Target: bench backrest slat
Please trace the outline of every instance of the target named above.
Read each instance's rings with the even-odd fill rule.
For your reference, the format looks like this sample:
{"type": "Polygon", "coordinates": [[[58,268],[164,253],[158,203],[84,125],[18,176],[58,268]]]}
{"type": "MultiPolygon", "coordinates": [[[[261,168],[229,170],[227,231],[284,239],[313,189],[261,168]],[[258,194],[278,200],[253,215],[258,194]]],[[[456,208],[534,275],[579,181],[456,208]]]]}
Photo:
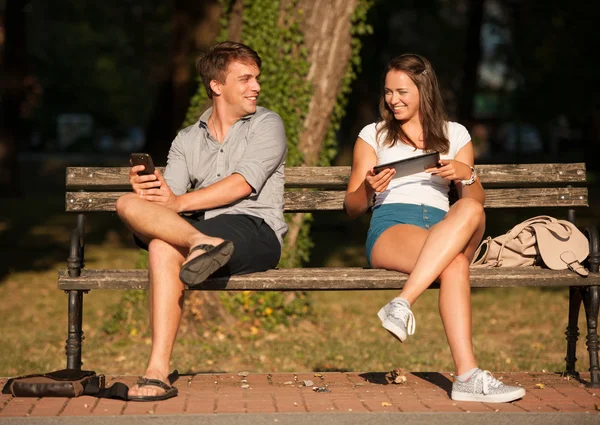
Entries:
{"type": "MultiPolygon", "coordinates": [[[[570,164],[513,164],[491,165],[477,165],[476,169],[484,185],[512,185],[559,184],[586,183],[586,169],[584,163],[572,163],[570,164]]],[[[66,190],[85,190],[89,191],[110,190],[129,190],[128,173],[130,168],[124,167],[68,167],[66,171],[66,190]]],[[[286,188],[313,188],[345,190],[350,174],[350,166],[336,166],[332,167],[286,167],[286,188]]],[[[157,167],[163,172],[165,167],[157,167]]]]}
{"type": "MultiPolygon", "coordinates": [[[[534,188],[486,189],[486,208],[543,207],[571,207],[588,206],[588,196],[587,189],[578,187],[570,188],[562,188],[534,188]]],[[[342,210],[345,192],[338,191],[295,190],[297,191],[285,191],[285,212],[307,212],[321,210],[342,210]]],[[[115,201],[125,192],[66,192],[66,212],[85,212],[102,211],[106,212],[115,211],[115,201]]]]}

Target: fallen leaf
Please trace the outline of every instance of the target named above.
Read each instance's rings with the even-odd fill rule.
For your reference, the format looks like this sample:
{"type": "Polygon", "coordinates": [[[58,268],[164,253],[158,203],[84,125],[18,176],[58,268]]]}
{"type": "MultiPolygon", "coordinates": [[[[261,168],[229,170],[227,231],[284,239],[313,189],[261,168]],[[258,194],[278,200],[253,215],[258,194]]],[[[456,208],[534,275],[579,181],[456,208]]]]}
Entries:
{"type": "Polygon", "coordinates": [[[249,372],[245,371],[241,371],[243,372],[239,372],[238,375],[238,376],[245,377],[249,375],[249,372]]]}
{"type": "Polygon", "coordinates": [[[242,384],[244,385],[241,385],[241,388],[245,389],[250,388],[250,385],[246,384],[242,384]]]}
{"type": "Polygon", "coordinates": [[[319,377],[320,379],[323,375],[319,373],[315,373],[314,376],[315,377],[319,377]]]}
{"type": "Polygon", "coordinates": [[[388,407],[392,406],[392,404],[388,402],[382,402],[381,405],[383,407],[388,407]]]}
{"type": "Polygon", "coordinates": [[[293,381],[287,381],[282,384],[284,385],[292,385],[293,383],[293,381]]]}
{"type": "Polygon", "coordinates": [[[403,384],[407,382],[407,380],[406,376],[402,375],[398,376],[397,375],[393,381],[393,383],[398,384],[403,384]]]}
{"type": "Polygon", "coordinates": [[[545,388],[544,384],[540,383],[536,384],[535,387],[539,389],[543,389],[545,388]]]}
{"type": "Polygon", "coordinates": [[[304,385],[308,387],[312,387],[313,385],[313,381],[309,380],[304,380],[304,385]]]}

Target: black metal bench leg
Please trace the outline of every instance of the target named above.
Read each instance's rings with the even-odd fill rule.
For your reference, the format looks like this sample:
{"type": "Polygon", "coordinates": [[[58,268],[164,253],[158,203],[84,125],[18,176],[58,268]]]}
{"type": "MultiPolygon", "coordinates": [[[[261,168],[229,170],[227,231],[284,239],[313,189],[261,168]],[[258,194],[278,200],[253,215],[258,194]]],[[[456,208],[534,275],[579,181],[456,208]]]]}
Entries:
{"type": "Polygon", "coordinates": [[[68,294],[68,337],[66,343],[67,369],[81,370],[82,363],[81,359],[82,355],[82,344],[84,338],[82,328],[83,300],[84,291],[70,290],[68,294]]]}
{"type": "Polygon", "coordinates": [[[600,388],[600,372],[598,354],[598,350],[599,344],[597,330],[600,299],[600,288],[597,286],[593,286],[583,289],[583,300],[586,313],[586,317],[588,332],[586,344],[588,349],[590,361],[590,382],[589,387],[600,388]]]}
{"type": "Polygon", "coordinates": [[[566,362],[566,370],[564,374],[579,378],[579,374],[576,370],[575,365],[577,360],[576,353],[576,347],[579,335],[578,321],[582,300],[581,289],[578,287],[569,287],[569,306],[568,325],[565,332],[567,343],[567,351],[565,360],[566,362]]]}
{"type": "MultiPolygon", "coordinates": [[[[83,305],[83,294],[88,291],[75,290],[64,291],[68,294],[68,336],[65,347],[67,360],[67,369],[77,370],[81,370],[82,345],[84,337],[82,327],[83,305]]],[[[73,230],[71,235],[70,252],[68,259],[68,268],[70,276],[80,276],[82,270],[84,266],[84,246],[85,224],[85,216],[82,214],[78,214],[77,221],[77,227],[73,230]]]]}

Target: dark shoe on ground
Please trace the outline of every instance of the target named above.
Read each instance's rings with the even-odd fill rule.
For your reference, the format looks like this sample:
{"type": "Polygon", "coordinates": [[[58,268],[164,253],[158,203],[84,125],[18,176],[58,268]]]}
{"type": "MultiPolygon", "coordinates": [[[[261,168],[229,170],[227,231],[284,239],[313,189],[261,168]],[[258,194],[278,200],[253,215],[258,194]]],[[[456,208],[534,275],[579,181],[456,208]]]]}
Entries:
{"type": "Polygon", "coordinates": [[[128,400],[131,401],[145,402],[165,400],[173,397],[177,396],[178,392],[177,388],[157,379],[152,379],[140,377],[136,383],[136,385],[140,387],[151,386],[161,388],[166,392],[155,395],[148,395],[128,396],[128,400]]]}
{"type": "Polygon", "coordinates": [[[213,273],[227,263],[234,251],[234,244],[230,241],[225,241],[217,245],[200,244],[194,247],[190,250],[190,255],[195,251],[200,249],[205,251],[204,253],[183,264],[181,268],[179,276],[181,281],[189,287],[198,286],[203,282],[213,273]]]}

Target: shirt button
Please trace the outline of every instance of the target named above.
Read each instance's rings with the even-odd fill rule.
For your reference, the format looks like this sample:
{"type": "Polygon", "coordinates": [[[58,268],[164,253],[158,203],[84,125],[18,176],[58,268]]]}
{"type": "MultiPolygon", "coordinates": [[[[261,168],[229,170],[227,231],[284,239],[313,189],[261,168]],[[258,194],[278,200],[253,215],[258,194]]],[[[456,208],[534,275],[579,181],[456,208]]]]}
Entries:
{"type": "Polygon", "coordinates": [[[427,220],[429,218],[426,216],[424,216],[424,219],[427,220]]]}
{"type": "Polygon", "coordinates": [[[423,210],[426,214],[427,210],[426,209],[423,210]]]}
{"type": "Polygon", "coordinates": [[[217,177],[220,177],[221,174],[217,174],[217,177]]]}
{"type": "Polygon", "coordinates": [[[223,153],[224,152],[223,149],[220,149],[220,152],[223,153]]]}
{"type": "Polygon", "coordinates": [[[428,228],[431,226],[428,224],[424,225],[428,228]]]}

